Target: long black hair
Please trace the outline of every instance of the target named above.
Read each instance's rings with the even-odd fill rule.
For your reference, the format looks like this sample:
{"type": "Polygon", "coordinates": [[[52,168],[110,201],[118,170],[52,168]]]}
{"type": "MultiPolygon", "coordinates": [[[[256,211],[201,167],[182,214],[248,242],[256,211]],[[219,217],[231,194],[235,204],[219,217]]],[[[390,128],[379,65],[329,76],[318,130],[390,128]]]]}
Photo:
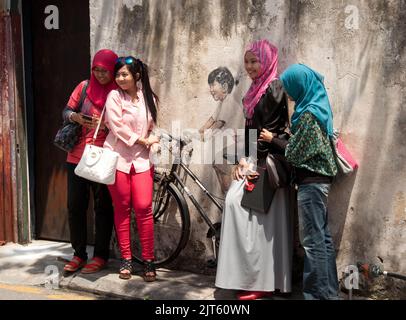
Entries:
{"type": "Polygon", "coordinates": [[[117,73],[123,66],[127,66],[129,71],[132,75],[136,82],[139,80],[141,80],[144,98],[147,104],[147,107],[152,116],[154,123],[158,122],[157,121],[157,104],[159,101],[158,97],[153,91],[150,84],[148,72],[148,66],[139,59],[132,56],[122,57],[118,58],[114,68],[114,77],[116,77],[117,73]],[[137,73],[141,76],[137,77],[137,73]]]}

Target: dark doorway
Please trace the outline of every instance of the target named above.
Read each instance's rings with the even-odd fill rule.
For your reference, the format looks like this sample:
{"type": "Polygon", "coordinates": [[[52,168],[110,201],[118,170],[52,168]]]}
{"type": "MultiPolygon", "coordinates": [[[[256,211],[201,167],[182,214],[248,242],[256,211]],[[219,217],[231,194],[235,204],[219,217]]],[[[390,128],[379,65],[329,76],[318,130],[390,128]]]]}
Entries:
{"type": "MultiPolygon", "coordinates": [[[[76,85],[81,81],[89,78],[90,62],[90,32],[89,1],[83,0],[23,0],[25,44],[29,49],[25,50],[26,72],[30,74],[27,89],[27,105],[29,128],[30,160],[31,182],[32,188],[35,213],[35,238],[40,239],[47,239],[69,241],[69,236],[66,192],[67,188],[65,163],[66,153],[53,146],[53,139],[62,121],[61,113],[76,85]],[[58,8],[59,18],[59,29],[46,29],[45,20],[50,14],[49,9],[58,8]]],[[[88,231],[90,244],[92,242],[93,228],[88,231]]]]}

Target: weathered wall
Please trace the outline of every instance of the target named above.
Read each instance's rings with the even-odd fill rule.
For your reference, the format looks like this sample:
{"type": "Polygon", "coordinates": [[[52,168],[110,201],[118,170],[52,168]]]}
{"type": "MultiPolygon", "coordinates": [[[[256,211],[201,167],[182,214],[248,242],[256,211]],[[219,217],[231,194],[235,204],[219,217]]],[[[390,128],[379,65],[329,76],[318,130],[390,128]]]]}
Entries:
{"type": "Polygon", "coordinates": [[[340,267],[360,261],[378,262],[377,256],[381,256],[387,269],[406,272],[406,205],[405,201],[406,181],[405,162],[406,148],[403,137],[406,132],[405,88],[406,72],[401,66],[406,62],[405,50],[406,38],[405,30],[406,6],[405,1],[361,1],[341,2],[304,1],[296,7],[297,59],[312,66],[325,75],[335,115],[334,125],[342,130],[344,140],[361,164],[356,176],[334,187],[330,201],[331,207],[330,215],[332,228],[339,251],[339,263],[340,267]],[[359,29],[346,28],[346,20],[349,15],[345,10],[347,4],[355,5],[359,13],[359,29]]]}
{"type": "MultiPolygon", "coordinates": [[[[243,49],[252,39],[267,38],[279,47],[281,72],[291,63],[302,62],[314,68],[324,75],[334,111],[334,125],[341,129],[344,141],[361,165],[356,175],[334,186],[330,198],[330,222],[338,253],[338,264],[341,272],[347,265],[362,261],[377,262],[377,256],[383,258],[386,269],[406,273],[406,176],[405,165],[406,147],[403,138],[406,134],[405,95],[405,42],[406,1],[368,1],[274,0],[241,1],[227,0],[195,1],[179,0],[157,1],[126,0],[114,1],[90,0],[92,54],[104,46],[116,50],[119,55],[138,55],[150,65],[153,86],[161,98],[160,127],[171,129],[171,121],[180,121],[183,128],[200,128],[217,107],[209,92],[206,75],[218,66],[226,66],[240,82],[230,95],[236,102],[233,117],[242,117],[240,101],[249,84],[243,69],[243,49]],[[359,18],[358,27],[356,18],[357,10],[359,18]]],[[[193,238],[182,256],[196,262],[195,267],[209,255],[204,241],[206,229],[193,210],[193,238]]],[[[192,169],[198,171],[204,182],[218,195],[221,191],[211,167],[194,165],[192,169]]],[[[215,208],[211,208],[212,219],[221,219],[215,208]]],[[[202,202],[209,209],[209,204],[202,202]]]]}

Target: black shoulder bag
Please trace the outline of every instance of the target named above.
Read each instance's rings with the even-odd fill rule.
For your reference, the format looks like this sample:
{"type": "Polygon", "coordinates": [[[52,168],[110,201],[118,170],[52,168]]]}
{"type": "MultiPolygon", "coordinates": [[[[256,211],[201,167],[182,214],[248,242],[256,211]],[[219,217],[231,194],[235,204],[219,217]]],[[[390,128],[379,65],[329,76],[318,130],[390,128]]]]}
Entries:
{"type": "MultiPolygon", "coordinates": [[[[63,150],[67,152],[71,151],[77,143],[79,141],[82,130],[82,126],[78,123],[74,122],[70,122],[69,120],[64,120],[62,127],[58,131],[55,137],[54,141],[54,145],[63,150]]],[[[79,105],[79,111],[81,110],[83,102],[86,96],[86,90],[88,86],[89,80],[85,85],[82,90],[79,105]]]]}
{"type": "Polygon", "coordinates": [[[241,201],[241,206],[242,206],[248,209],[252,209],[258,212],[264,213],[268,212],[272,202],[273,197],[276,191],[276,188],[273,188],[270,183],[268,177],[266,166],[262,163],[257,166],[258,177],[256,179],[249,181],[245,181],[244,194],[241,201]]]}
{"type": "MultiPolygon", "coordinates": [[[[266,158],[261,160],[258,162],[257,171],[260,175],[254,180],[246,182],[246,184],[243,197],[241,201],[241,205],[246,208],[252,209],[258,212],[267,213],[271,205],[274,195],[279,188],[287,188],[290,184],[290,175],[291,167],[283,155],[269,153],[266,158]]],[[[289,139],[283,135],[278,136],[278,138],[283,139],[289,139]]]]}

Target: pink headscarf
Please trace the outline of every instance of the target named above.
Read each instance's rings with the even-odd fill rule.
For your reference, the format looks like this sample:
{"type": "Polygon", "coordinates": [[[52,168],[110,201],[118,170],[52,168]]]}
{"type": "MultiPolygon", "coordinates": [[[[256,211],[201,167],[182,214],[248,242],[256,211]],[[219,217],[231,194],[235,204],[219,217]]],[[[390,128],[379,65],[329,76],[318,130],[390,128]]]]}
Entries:
{"type": "Polygon", "coordinates": [[[247,46],[245,54],[249,51],[253,53],[258,59],[261,65],[261,70],[257,78],[254,79],[249,89],[243,99],[244,111],[246,119],[251,119],[253,115],[255,107],[267,89],[270,82],[277,78],[278,53],[278,49],[267,40],[260,40],[254,42],[247,46]]]}
{"type": "Polygon", "coordinates": [[[92,63],[92,70],[96,67],[101,67],[109,71],[112,81],[105,85],[100,84],[97,80],[92,71],[89,85],[86,91],[88,97],[97,108],[101,109],[104,105],[108,95],[110,91],[116,89],[118,87],[114,80],[114,68],[116,61],[118,57],[113,51],[106,49],[102,49],[97,52],[94,57],[92,63]]]}

